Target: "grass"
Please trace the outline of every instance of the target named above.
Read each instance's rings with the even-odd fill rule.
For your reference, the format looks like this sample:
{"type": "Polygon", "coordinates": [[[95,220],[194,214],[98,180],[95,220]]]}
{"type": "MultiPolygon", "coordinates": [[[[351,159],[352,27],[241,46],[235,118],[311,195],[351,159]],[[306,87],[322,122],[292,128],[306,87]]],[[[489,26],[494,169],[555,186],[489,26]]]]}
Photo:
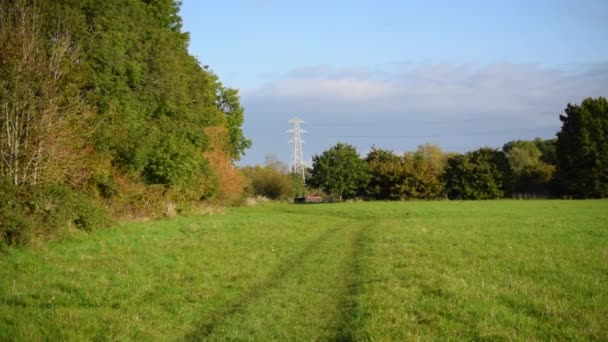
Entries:
{"type": "Polygon", "coordinates": [[[311,205],[270,204],[257,207],[231,209],[226,215],[182,217],[170,220],[130,224],[89,234],[78,235],[25,250],[13,250],[0,258],[0,340],[80,340],[84,339],[189,340],[334,340],[539,339],[608,340],[608,201],[515,201],[445,202],[358,203],[311,205]]]}

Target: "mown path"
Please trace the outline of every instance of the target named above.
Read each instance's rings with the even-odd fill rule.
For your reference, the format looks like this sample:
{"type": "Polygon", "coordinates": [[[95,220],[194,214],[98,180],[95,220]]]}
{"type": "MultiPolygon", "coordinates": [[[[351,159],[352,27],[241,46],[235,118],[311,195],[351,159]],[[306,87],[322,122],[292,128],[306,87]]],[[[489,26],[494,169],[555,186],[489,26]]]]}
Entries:
{"type": "MultiPolygon", "coordinates": [[[[272,339],[287,340],[295,336],[311,340],[353,340],[352,334],[356,318],[356,297],[358,282],[359,255],[363,253],[366,231],[371,225],[368,221],[342,219],[338,225],[326,229],[303,245],[299,251],[271,272],[266,279],[253,285],[236,298],[222,305],[203,319],[197,328],[186,336],[186,340],[242,339],[272,339]]],[[[308,225],[322,224],[308,218],[308,225]]]]}

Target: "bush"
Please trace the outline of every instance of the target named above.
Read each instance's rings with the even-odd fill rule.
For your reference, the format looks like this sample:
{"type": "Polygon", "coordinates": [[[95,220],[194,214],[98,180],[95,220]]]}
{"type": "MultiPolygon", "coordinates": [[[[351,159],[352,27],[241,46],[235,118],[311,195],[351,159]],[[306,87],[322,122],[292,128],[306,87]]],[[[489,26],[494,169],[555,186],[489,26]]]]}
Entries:
{"type": "Polygon", "coordinates": [[[64,185],[54,185],[45,188],[38,192],[38,197],[35,202],[40,206],[43,223],[47,224],[52,229],[57,230],[69,226],[73,226],[79,229],[90,231],[94,229],[106,226],[109,222],[109,218],[107,213],[101,205],[82,193],[77,192],[64,185]]]}
{"type": "Polygon", "coordinates": [[[0,202],[0,252],[4,250],[9,246],[20,245],[26,245],[30,239],[33,227],[34,226],[29,216],[27,203],[18,199],[19,197],[18,189],[7,181],[0,180],[0,192],[2,195],[2,199],[0,202]]]}
{"type": "Polygon", "coordinates": [[[0,193],[2,193],[2,201],[0,201],[0,251],[8,246],[26,246],[34,235],[43,235],[49,237],[56,235],[60,230],[72,227],[88,231],[106,226],[109,222],[109,217],[106,211],[101,205],[84,194],[62,185],[38,186],[15,186],[8,181],[0,181],[0,193]]]}
{"type": "Polygon", "coordinates": [[[33,224],[27,217],[23,216],[20,212],[13,209],[5,210],[8,208],[2,207],[0,210],[0,253],[8,246],[25,245],[30,241],[33,224]]]}
{"type": "Polygon", "coordinates": [[[281,200],[286,199],[292,196],[294,191],[293,185],[293,181],[290,175],[281,172],[269,166],[263,167],[259,166],[253,167],[246,167],[241,170],[248,180],[248,185],[247,190],[251,196],[263,196],[275,200],[281,200]]]}

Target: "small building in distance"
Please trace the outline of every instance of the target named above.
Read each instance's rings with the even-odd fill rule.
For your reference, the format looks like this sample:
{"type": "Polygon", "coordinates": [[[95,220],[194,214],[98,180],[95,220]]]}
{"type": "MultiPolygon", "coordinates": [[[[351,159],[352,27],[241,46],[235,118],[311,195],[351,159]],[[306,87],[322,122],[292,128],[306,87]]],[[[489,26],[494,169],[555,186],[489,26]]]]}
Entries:
{"type": "Polygon", "coordinates": [[[323,198],[320,196],[307,196],[303,197],[297,197],[294,199],[294,203],[296,204],[300,204],[319,203],[323,203],[323,198]]]}

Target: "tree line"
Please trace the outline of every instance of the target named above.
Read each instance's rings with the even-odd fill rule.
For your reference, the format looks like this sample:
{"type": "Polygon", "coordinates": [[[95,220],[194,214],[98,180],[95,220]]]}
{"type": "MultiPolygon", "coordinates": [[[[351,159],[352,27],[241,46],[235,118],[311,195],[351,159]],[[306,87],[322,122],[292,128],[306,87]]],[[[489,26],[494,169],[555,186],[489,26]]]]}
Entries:
{"type": "Polygon", "coordinates": [[[417,150],[399,155],[392,151],[374,147],[364,158],[360,157],[354,146],[346,143],[339,143],[320,154],[314,156],[308,184],[321,189],[339,200],[356,197],[379,200],[422,199],[493,199],[509,197],[530,198],[543,197],[598,198],[608,197],[608,103],[604,97],[586,99],[579,105],[569,104],[560,118],[562,126],[555,139],[520,140],[507,142],[501,150],[485,147],[465,153],[445,153],[437,145],[420,145],[417,150]]]}
{"type": "Polygon", "coordinates": [[[121,217],[137,217],[153,215],[158,212],[185,210],[190,204],[205,200],[230,204],[240,200],[245,183],[244,178],[233,165],[251,144],[241,130],[244,114],[237,90],[224,86],[210,68],[188,53],[189,34],[183,32],[178,0],[0,0],[0,194],[0,247],[28,237],[27,231],[55,230],[64,226],[89,227],[98,226],[104,216],[121,217]]]}

